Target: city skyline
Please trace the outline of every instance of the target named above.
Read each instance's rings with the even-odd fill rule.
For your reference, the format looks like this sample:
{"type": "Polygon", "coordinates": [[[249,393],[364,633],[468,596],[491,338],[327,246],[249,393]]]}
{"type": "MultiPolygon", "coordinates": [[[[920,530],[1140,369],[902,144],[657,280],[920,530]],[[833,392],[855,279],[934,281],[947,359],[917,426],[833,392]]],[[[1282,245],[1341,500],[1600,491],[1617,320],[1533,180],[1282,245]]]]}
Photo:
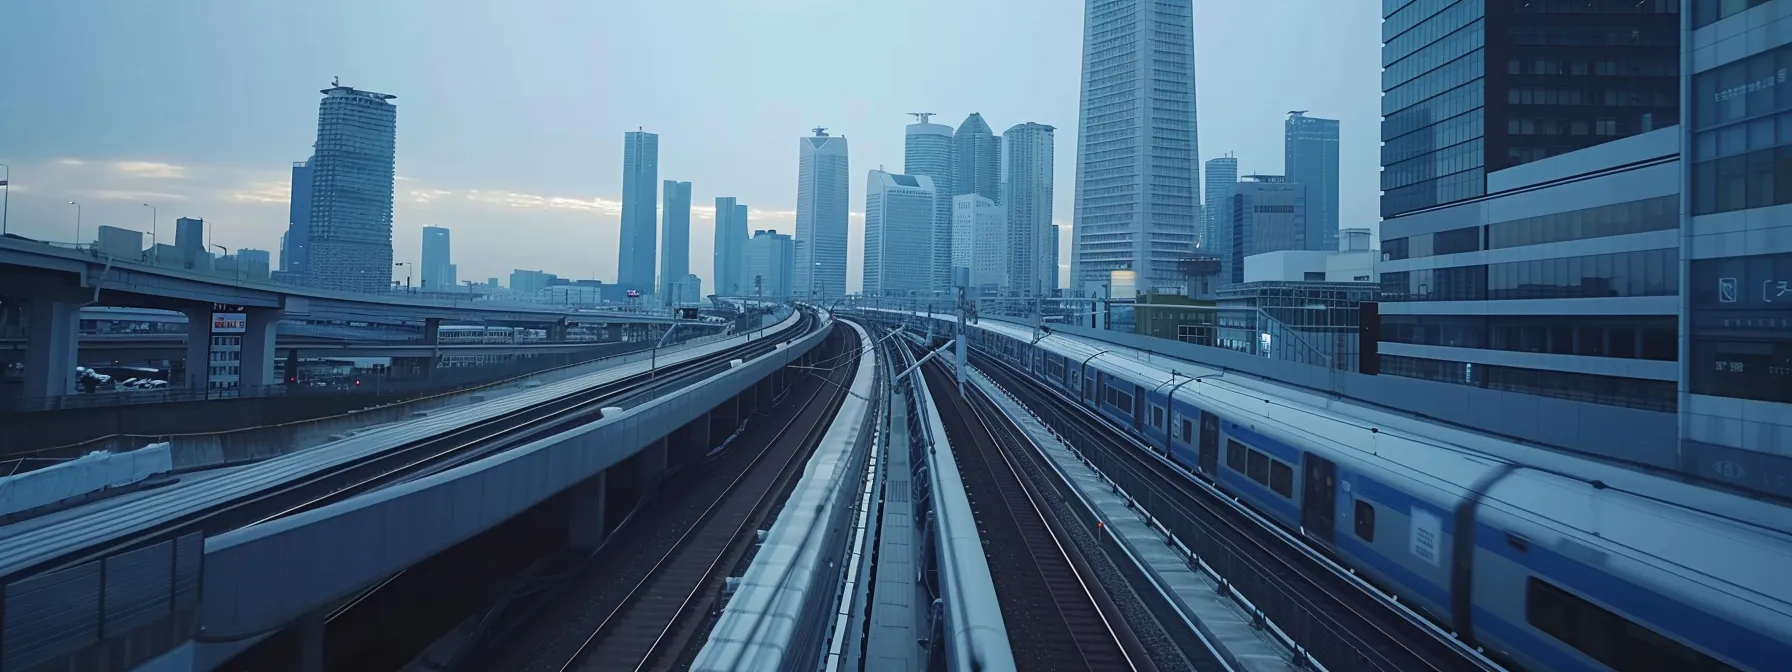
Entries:
{"type": "MultiPolygon", "coordinates": [[[[660,160],[681,179],[693,180],[692,269],[712,288],[710,264],[695,261],[711,254],[714,196],[730,194],[755,205],[752,228],[793,232],[795,203],[787,138],[820,121],[853,139],[852,172],[902,164],[901,126],[908,110],[931,110],[956,123],[972,110],[1002,122],[1035,121],[1059,127],[1053,218],[1065,240],[1070,229],[1078,56],[1055,53],[1049,45],[1080,37],[1082,12],[1070,9],[1022,19],[1021,30],[969,31],[992,41],[974,48],[983,57],[1018,51],[1037,56],[1023,68],[1004,66],[997,82],[906,73],[872,87],[862,82],[826,99],[807,94],[733,122],[688,103],[696,90],[661,101],[594,106],[591,95],[546,84],[539,72],[516,73],[516,83],[549,97],[526,104],[476,93],[476,81],[492,68],[475,69],[453,82],[433,80],[417,58],[392,59],[368,37],[389,29],[385,16],[302,49],[283,36],[203,35],[194,47],[240,51],[267,71],[234,75],[234,63],[207,65],[199,55],[138,48],[143,36],[88,24],[81,34],[104,46],[37,72],[5,72],[0,78],[29,90],[35,81],[79,77],[92,83],[79,110],[58,104],[1,112],[0,141],[13,168],[13,232],[49,240],[71,239],[69,200],[83,201],[90,231],[96,223],[149,231],[142,201],[159,206],[165,230],[173,216],[203,217],[226,246],[275,249],[286,226],[292,162],[309,158],[318,85],[340,72],[343,82],[400,95],[407,111],[400,133],[393,236],[398,261],[416,261],[423,225],[448,226],[463,249],[481,252],[457,261],[463,277],[505,276],[515,268],[546,268],[567,277],[614,279],[621,169],[610,157],[621,153],[621,132],[647,124],[670,138],[660,160]],[[180,114],[117,115],[140,100],[156,111],[177,97],[105,69],[136,72],[153,67],[184,83],[231,78],[247,80],[240,107],[182,106],[180,114]],[[282,51],[322,54],[323,60],[291,58],[282,51]],[[528,240],[568,241],[547,249],[528,240]]],[[[1227,146],[1210,141],[1206,156],[1234,150],[1248,171],[1279,171],[1281,111],[1306,108],[1366,131],[1378,120],[1372,73],[1379,54],[1373,10],[1200,7],[1195,14],[1198,79],[1223,105],[1202,106],[1203,135],[1228,138],[1227,146]],[[1249,45],[1237,33],[1305,23],[1338,27],[1350,39],[1321,38],[1349,52],[1344,61],[1302,74],[1303,92],[1263,86],[1200,59],[1249,45]],[[1356,113],[1329,107],[1352,97],[1356,113]]],[[[636,90],[675,72],[694,71],[693,90],[722,76],[743,92],[779,79],[796,53],[778,52],[745,71],[701,55],[638,76],[605,69],[606,89],[636,90]]],[[[1374,195],[1349,179],[1376,158],[1373,133],[1346,134],[1343,225],[1371,225],[1374,195]]],[[[815,14],[722,8],[723,16],[793,35],[861,13],[860,9],[824,9],[815,14]]],[[[152,30],[196,22],[254,21],[261,8],[216,8],[174,1],[160,16],[143,13],[141,25],[152,30]]],[[[79,17],[61,7],[32,7],[15,15],[20,49],[75,30],[79,17]]],[[[1013,6],[997,2],[962,8],[992,26],[1013,25],[1013,6]]],[[[848,287],[859,287],[861,219],[854,213],[848,287]]],[[[610,17],[620,11],[648,20],[677,12],[648,7],[573,11],[610,17]]],[[[330,2],[288,16],[294,25],[325,25],[330,2]]],[[[878,43],[915,40],[922,26],[905,19],[878,43]]],[[[521,28],[527,12],[464,19],[521,28]]],[[[567,39],[543,34],[530,51],[575,49],[567,39]]]]}

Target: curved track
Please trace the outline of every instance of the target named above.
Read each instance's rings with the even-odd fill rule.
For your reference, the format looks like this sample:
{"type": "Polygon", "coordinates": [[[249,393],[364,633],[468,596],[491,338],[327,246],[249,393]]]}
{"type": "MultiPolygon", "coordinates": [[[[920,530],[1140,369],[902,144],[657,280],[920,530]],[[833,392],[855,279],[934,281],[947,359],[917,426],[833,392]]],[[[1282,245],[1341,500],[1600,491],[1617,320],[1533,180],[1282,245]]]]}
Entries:
{"type": "Polygon", "coordinates": [[[1201,559],[1229,582],[1279,628],[1331,672],[1366,670],[1393,672],[1423,671],[1481,671],[1489,668],[1446,641],[1377,603],[1374,597],[1277,537],[1230,503],[1224,502],[1180,471],[1150,453],[1117,428],[1053,390],[1047,390],[1015,368],[981,353],[974,358],[978,369],[1028,407],[1135,499],[1149,499],[1151,514],[1199,553],[1201,559]]]}
{"type": "Polygon", "coordinates": [[[935,362],[922,367],[982,527],[986,550],[1016,654],[1016,665],[1024,669],[1157,670],[1121,613],[1075,546],[1067,541],[1040,497],[1006,452],[1018,445],[1009,437],[999,436],[992,427],[991,408],[958,394],[955,382],[942,363],[935,362]]]}
{"type": "MultiPolygon", "coordinates": [[[[837,366],[799,400],[801,409],[767,436],[765,446],[734,474],[710,472],[694,475],[686,488],[647,511],[566,580],[506,641],[494,643],[494,649],[468,659],[456,669],[475,670],[494,669],[543,671],[652,669],[673,663],[710,611],[701,607],[717,599],[725,573],[749,548],[753,532],[799,473],[805,457],[826,430],[843,398],[852,367],[837,366]]],[[[854,351],[857,345],[831,338],[830,356],[854,351]]]]}

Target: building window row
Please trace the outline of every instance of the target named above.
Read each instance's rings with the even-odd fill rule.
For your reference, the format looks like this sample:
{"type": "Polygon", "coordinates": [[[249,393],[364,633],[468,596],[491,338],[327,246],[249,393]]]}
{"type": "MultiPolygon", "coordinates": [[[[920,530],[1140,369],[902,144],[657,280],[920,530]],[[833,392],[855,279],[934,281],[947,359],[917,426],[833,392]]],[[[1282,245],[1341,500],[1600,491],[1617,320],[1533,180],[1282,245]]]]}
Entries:
{"type": "Polygon", "coordinates": [[[1495,223],[1484,227],[1467,227],[1440,232],[1384,240],[1382,244],[1383,260],[1391,261],[1476,251],[1483,249],[1498,249],[1640,233],[1678,228],[1678,196],[1665,196],[1655,198],[1495,223]]]}
{"type": "Polygon", "coordinates": [[[1770,0],[1691,0],[1692,19],[1694,28],[1701,28],[1717,21],[1734,15],[1760,5],[1766,4],[1770,0]]]}
{"type": "Polygon", "coordinates": [[[1383,341],[1395,343],[1535,353],[1671,361],[1678,360],[1678,318],[1674,316],[1563,316],[1383,315],[1381,319],[1383,341]]]}
{"type": "Polygon", "coordinates": [[[1672,14],[1679,12],[1679,0],[1527,0],[1513,8],[1514,12],[1524,14],[1672,14]]]}
{"type": "Polygon", "coordinates": [[[1380,358],[1380,373],[1385,374],[1577,401],[1663,412],[1675,412],[1677,408],[1676,382],[1448,361],[1382,354],[1380,358]]]}
{"type": "Polygon", "coordinates": [[[1637,57],[1631,58],[1569,59],[1545,58],[1509,58],[1507,72],[1511,75],[1565,75],[1588,76],[1663,77],[1678,77],[1679,69],[1677,59],[1673,57],[1637,57]]]}
{"type": "Polygon", "coordinates": [[[1460,301],[1657,296],[1673,296],[1679,292],[1677,249],[1658,249],[1609,254],[1532,260],[1383,273],[1381,277],[1381,301],[1388,302],[1431,301],[1460,301]]]}
{"type": "Polygon", "coordinates": [[[1391,261],[1477,251],[1482,249],[1482,227],[1476,226],[1385,240],[1382,244],[1383,261],[1391,261]]]}

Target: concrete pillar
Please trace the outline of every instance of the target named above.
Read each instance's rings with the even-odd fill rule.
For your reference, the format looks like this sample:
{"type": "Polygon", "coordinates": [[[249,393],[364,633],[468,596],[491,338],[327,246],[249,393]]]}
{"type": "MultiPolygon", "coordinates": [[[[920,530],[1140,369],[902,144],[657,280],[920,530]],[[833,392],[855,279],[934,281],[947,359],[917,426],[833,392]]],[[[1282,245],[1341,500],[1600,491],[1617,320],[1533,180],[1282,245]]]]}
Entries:
{"type": "Polygon", "coordinates": [[[187,308],[182,311],[187,319],[187,338],[185,347],[184,376],[179,382],[171,381],[171,385],[176,384],[183,385],[188,391],[201,392],[207,388],[210,366],[212,313],[209,305],[187,308]]]}
{"type": "Polygon", "coordinates": [[[604,471],[570,488],[568,492],[568,545],[575,550],[590,550],[595,548],[603,541],[605,534],[605,498],[608,472],[604,471]]]}
{"type": "Polygon", "coordinates": [[[643,500],[652,499],[658,488],[660,480],[663,476],[667,466],[667,448],[668,442],[666,437],[662,437],[643,449],[639,463],[641,472],[639,482],[644,484],[642,496],[643,500]]]}
{"type": "Polygon", "coordinates": [[[424,342],[432,346],[432,352],[426,365],[428,369],[426,375],[432,376],[440,364],[441,352],[439,346],[439,329],[441,325],[441,318],[426,318],[424,322],[423,337],[424,342]]]}
{"type": "Polygon", "coordinates": [[[561,342],[565,341],[567,336],[568,324],[563,317],[562,319],[550,325],[547,330],[547,339],[551,342],[561,342]]]}
{"type": "Polygon", "coordinates": [[[278,309],[255,308],[247,310],[245,332],[242,336],[239,388],[250,388],[275,384],[274,369],[276,354],[275,350],[277,327],[283,313],[278,309]]]}
{"type": "Polygon", "coordinates": [[[78,364],[79,303],[60,302],[40,297],[29,302],[29,324],[25,352],[25,386],[22,392],[23,397],[59,397],[74,392],[75,368],[78,364]]]}
{"type": "Polygon", "coordinates": [[[325,652],[324,648],[327,619],[327,612],[320,610],[304,616],[294,627],[298,628],[299,640],[298,672],[323,672],[325,668],[325,652]]]}

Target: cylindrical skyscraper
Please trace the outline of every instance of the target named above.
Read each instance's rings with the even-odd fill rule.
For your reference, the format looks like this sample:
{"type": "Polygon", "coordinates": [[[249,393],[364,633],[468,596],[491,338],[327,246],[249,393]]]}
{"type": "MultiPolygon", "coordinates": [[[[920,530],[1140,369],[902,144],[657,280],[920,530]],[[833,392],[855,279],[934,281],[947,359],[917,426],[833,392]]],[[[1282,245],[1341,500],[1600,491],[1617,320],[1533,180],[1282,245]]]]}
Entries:
{"type": "Polygon", "coordinates": [[[307,267],[304,279],[308,285],[331,290],[376,293],[389,291],[393,269],[392,222],[395,164],[396,107],[390,102],[395,96],[336,85],[321,91],[318,131],[313,158],[308,164],[312,181],[305,259],[307,267]]]}

